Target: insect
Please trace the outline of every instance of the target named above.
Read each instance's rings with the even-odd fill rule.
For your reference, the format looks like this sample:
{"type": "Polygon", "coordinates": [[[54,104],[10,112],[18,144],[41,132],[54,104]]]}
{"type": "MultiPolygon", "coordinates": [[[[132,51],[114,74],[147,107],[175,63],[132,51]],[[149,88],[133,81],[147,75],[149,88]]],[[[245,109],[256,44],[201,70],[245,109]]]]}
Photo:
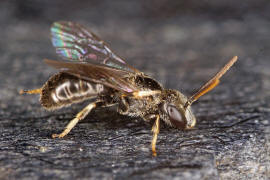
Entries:
{"type": "Polygon", "coordinates": [[[190,129],[194,127],[196,123],[196,119],[190,107],[197,99],[218,85],[220,79],[223,75],[237,60],[237,56],[233,57],[216,75],[205,84],[194,94],[188,98],[177,90],[165,89],[160,83],[128,64],[111,50],[106,43],[93,33],[87,30],[81,25],[71,22],[55,22],[51,27],[52,43],[56,50],[57,54],[65,60],[59,61],[45,59],[45,63],[55,68],[60,69],[60,72],[50,77],[49,79],[41,88],[32,90],[21,90],[20,94],[40,94],[40,102],[43,107],[48,110],[55,110],[69,105],[87,100],[91,102],[71,120],[60,134],[53,134],[51,138],[62,138],[67,135],[78,122],[85,118],[88,113],[94,108],[99,107],[117,106],[117,111],[121,114],[136,117],[140,117],[148,122],[155,121],[152,128],[153,136],[151,145],[153,157],[157,155],[156,150],[157,137],[160,130],[160,120],[162,120],[168,125],[180,129],[190,129]]]}

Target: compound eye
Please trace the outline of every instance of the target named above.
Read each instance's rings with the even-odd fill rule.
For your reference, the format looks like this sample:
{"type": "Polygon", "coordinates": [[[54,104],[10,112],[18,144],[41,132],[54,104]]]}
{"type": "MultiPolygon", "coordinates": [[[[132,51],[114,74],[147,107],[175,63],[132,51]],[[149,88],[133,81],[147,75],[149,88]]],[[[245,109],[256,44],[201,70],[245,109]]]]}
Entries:
{"type": "Polygon", "coordinates": [[[184,129],[186,128],[186,124],[187,124],[185,119],[181,117],[183,116],[181,114],[179,111],[175,106],[169,105],[167,107],[167,111],[169,116],[170,122],[176,127],[180,129],[184,129]]]}

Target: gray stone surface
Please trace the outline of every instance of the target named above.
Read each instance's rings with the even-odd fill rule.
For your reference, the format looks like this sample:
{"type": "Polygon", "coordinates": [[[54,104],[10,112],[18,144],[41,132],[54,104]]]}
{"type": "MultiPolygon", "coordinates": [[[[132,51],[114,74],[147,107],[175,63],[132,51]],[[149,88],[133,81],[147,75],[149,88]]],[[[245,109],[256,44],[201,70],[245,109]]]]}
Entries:
{"type": "Polygon", "coordinates": [[[257,1],[199,1],[172,3],[165,0],[160,0],[152,4],[141,1],[90,1],[86,3],[79,1],[28,1],[1,1],[0,8],[1,39],[0,46],[0,179],[127,179],[266,179],[270,178],[270,100],[270,39],[269,2],[261,0],[257,1]],[[96,109],[64,139],[51,139],[51,133],[60,132],[68,122],[86,103],[80,104],[54,112],[48,112],[42,109],[36,95],[18,96],[19,89],[30,89],[40,87],[55,71],[43,63],[42,58],[58,59],[49,40],[50,23],[60,20],[70,20],[82,23],[108,42],[114,51],[126,59],[130,64],[151,75],[169,88],[178,89],[185,94],[190,95],[205,82],[230,58],[235,55],[239,55],[239,60],[236,64],[222,80],[221,84],[214,90],[200,99],[201,100],[192,106],[199,122],[194,130],[182,131],[162,126],[157,145],[158,154],[155,158],[151,156],[150,145],[152,136],[150,131],[151,126],[140,119],[121,116],[108,109],[96,109]]]}

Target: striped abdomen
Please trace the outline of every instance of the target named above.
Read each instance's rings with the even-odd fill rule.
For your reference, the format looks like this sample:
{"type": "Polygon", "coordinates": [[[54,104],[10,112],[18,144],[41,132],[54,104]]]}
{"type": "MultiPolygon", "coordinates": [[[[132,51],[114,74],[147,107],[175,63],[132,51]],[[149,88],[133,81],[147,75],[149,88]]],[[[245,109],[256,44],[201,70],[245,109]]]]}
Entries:
{"type": "Polygon", "coordinates": [[[103,93],[107,90],[105,88],[102,84],[98,84],[82,80],[76,77],[71,75],[64,72],[60,72],[49,79],[43,87],[41,96],[40,100],[42,105],[47,109],[54,109],[69,105],[75,102],[80,102],[86,99],[94,98],[103,93]]]}

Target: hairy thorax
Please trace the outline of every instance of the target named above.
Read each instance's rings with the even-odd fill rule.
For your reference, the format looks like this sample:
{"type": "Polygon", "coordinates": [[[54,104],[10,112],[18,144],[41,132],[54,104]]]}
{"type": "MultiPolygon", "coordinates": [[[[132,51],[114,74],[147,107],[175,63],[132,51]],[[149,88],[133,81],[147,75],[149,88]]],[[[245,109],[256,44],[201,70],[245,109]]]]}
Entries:
{"type": "MultiPolygon", "coordinates": [[[[157,114],[158,110],[158,106],[160,102],[160,97],[159,99],[160,94],[156,94],[156,95],[139,98],[129,97],[128,96],[124,97],[120,97],[120,101],[118,103],[118,112],[121,114],[131,116],[141,117],[147,121],[152,118],[151,117],[152,115],[157,114]]],[[[163,90],[163,87],[156,81],[146,76],[137,75],[139,76],[131,77],[130,76],[129,81],[136,84],[141,89],[139,90],[144,91],[163,90]]]]}

